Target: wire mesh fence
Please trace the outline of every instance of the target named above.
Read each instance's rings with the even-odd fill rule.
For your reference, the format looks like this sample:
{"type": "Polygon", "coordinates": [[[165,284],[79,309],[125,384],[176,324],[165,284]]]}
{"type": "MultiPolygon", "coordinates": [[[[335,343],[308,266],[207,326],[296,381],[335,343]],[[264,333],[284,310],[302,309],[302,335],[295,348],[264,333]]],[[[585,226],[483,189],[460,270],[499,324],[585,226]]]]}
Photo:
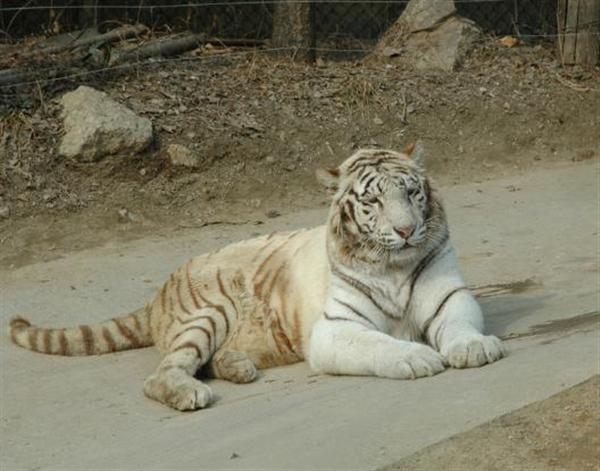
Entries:
{"type": "MultiPolygon", "coordinates": [[[[210,0],[198,2],[184,2],[177,0],[100,1],[96,0],[0,0],[0,42],[10,42],[31,34],[52,34],[97,25],[102,29],[121,23],[141,22],[153,29],[186,30],[205,33],[214,37],[231,38],[266,39],[271,36],[273,25],[273,13],[277,0],[210,0]]],[[[367,1],[345,0],[313,1],[315,13],[315,27],[318,42],[329,43],[333,41],[374,41],[395,21],[405,8],[409,0],[375,0],[367,1]]],[[[556,0],[454,0],[458,13],[474,21],[487,33],[501,35],[511,34],[535,37],[553,36],[556,32],[556,0]]]]}

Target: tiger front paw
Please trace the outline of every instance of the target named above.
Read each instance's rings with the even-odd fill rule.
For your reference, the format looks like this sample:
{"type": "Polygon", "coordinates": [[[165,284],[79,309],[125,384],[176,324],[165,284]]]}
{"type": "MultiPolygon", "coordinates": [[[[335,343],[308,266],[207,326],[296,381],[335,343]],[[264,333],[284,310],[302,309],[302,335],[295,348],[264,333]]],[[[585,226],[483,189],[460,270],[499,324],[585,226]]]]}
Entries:
{"type": "Polygon", "coordinates": [[[445,368],[442,357],[438,352],[426,345],[415,343],[404,349],[401,353],[396,355],[391,355],[382,361],[377,369],[377,376],[399,379],[414,379],[427,376],[432,376],[443,371],[445,368]]]}
{"type": "Polygon", "coordinates": [[[500,339],[494,336],[485,336],[481,334],[471,334],[459,337],[449,342],[447,346],[443,347],[441,351],[445,364],[449,365],[455,368],[463,368],[476,367],[495,362],[506,355],[506,351],[500,339]]]}

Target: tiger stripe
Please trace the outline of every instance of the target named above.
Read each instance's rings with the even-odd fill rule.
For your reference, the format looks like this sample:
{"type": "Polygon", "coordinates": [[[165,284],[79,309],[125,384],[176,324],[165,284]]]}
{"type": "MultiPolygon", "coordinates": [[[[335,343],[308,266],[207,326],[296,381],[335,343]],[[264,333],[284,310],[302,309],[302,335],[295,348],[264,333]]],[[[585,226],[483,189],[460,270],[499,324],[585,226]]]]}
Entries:
{"type": "Polygon", "coordinates": [[[193,302],[195,309],[199,309],[201,307],[199,301],[196,296],[193,289],[191,277],[190,273],[189,268],[191,262],[188,262],[185,267],[186,277],[188,290],[193,302]]]}
{"type": "Polygon", "coordinates": [[[102,330],[102,336],[107,344],[109,352],[113,352],[117,351],[117,346],[113,337],[111,333],[107,327],[103,327],[102,330]]]}
{"type": "MultiPolygon", "coordinates": [[[[256,270],[254,275],[252,278],[254,281],[258,276],[258,275],[262,273],[267,265],[275,255],[281,251],[290,241],[301,233],[301,231],[296,231],[287,235],[286,239],[275,249],[265,258],[256,270]]],[[[254,282],[256,287],[256,281],[254,282]]]]}
{"type": "Polygon", "coordinates": [[[197,293],[201,300],[205,303],[205,307],[213,308],[215,310],[220,314],[224,321],[226,327],[225,332],[225,336],[229,335],[230,327],[230,323],[226,311],[222,305],[218,305],[213,303],[203,296],[199,289],[197,293]]]}
{"type": "Polygon", "coordinates": [[[404,309],[405,312],[409,312],[411,307],[412,300],[415,287],[419,278],[423,272],[437,256],[441,254],[449,238],[448,231],[444,235],[444,236],[437,246],[432,249],[419,263],[407,279],[410,279],[409,292],[404,309]]]}
{"type": "Polygon", "coordinates": [[[237,312],[236,304],[229,294],[227,293],[222,279],[220,270],[218,268],[217,270],[216,277],[218,285],[218,288],[222,296],[226,298],[232,306],[233,310],[237,312]]]}
{"type": "Polygon", "coordinates": [[[52,332],[54,332],[50,329],[45,329],[43,332],[43,352],[48,353],[52,353],[52,332]]]}
{"type": "MultiPolygon", "coordinates": [[[[443,297],[442,301],[438,305],[433,314],[427,319],[423,325],[422,329],[424,336],[427,336],[429,328],[432,323],[438,316],[442,310],[445,305],[453,295],[459,292],[464,291],[469,289],[465,286],[461,286],[452,290],[443,297]]],[[[440,333],[441,329],[439,329],[434,340],[434,345],[439,345],[437,338],[437,335],[440,333]]]]}
{"type": "Polygon", "coordinates": [[[66,336],[65,329],[61,329],[59,332],[59,343],[60,349],[59,351],[61,355],[69,355],[70,351],[66,336]]]}
{"type": "Polygon", "coordinates": [[[121,334],[129,341],[134,348],[138,348],[141,346],[139,340],[129,328],[119,319],[112,319],[112,320],[121,334]]]}
{"type": "Polygon", "coordinates": [[[356,279],[349,276],[338,269],[334,266],[332,266],[332,273],[345,283],[364,295],[379,311],[388,317],[394,318],[394,316],[383,308],[377,301],[373,295],[372,289],[360,281],[356,279]]]}
{"type": "Polygon", "coordinates": [[[94,340],[93,333],[90,327],[85,325],[79,327],[82,336],[83,342],[84,347],[86,355],[91,355],[94,351],[94,340]]]}
{"type": "Polygon", "coordinates": [[[366,321],[372,326],[376,329],[378,329],[377,325],[369,318],[360,312],[353,306],[333,296],[333,300],[339,304],[343,306],[349,310],[354,314],[360,318],[366,321]]]}
{"type": "Polygon", "coordinates": [[[183,302],[181,292],[181,279],[178,277],[176,281],[176,286],[177,302],[182,311],[188,315],[192,314],[188,309],[183,302]]]}
{"type": "Polygon", "coordinates": [[[172,350],[173,353],[176,352],[186,349],[192,349],[195,351],[197,358],[202,359],[203,357],[200,347],[193,342],[189,341],[182,344],[178,346],[172,350]]]}
{"type": "Polygon", "coordinates": [[[30,329],[28,333],[28,338],[31,350],[37,351],[38,350],[37,341],[37,333],[38,333],[37,329],[30,329]]]}
{"type": "Polygon", "coordinates": [[[171,341],[170,350],[173,350],[173,346],[180,337],[191,331],[197,330],[203,332],[208,340],[209,348],[212,343],[212,337],[210,332],[205,328],[201,326],[190,326],[179,332],[175,335],[171,341]]]}

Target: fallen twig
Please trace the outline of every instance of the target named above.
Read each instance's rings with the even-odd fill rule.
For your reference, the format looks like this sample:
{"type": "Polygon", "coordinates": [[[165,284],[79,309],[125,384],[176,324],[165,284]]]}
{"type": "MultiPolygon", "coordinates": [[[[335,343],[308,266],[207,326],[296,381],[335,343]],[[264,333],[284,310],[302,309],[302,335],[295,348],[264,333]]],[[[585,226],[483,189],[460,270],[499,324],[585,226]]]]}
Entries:
{"type": "Polygon", "coordinates": [[[71,51],[80,47],[85,47],[93,44],[102,43],[113,42],[139,36],[148,31],[147,26],[140,24],[134,25],[127,25],[116,28],[103,34],[95,35],[81,39],[76,39],[70,43],[54,46],[38,48],[24,53],[16,53],[17,56],[23,58],[30,58],[41,54],[46,55],[55,54],[61,52],[71,51]]]}
{"type": "Polygon", "coordinates": [[[153,41],[139,47],[133,50],[124,52],[116,50],[111,50],[111,56],[108,62],[109,67],[127,62],[136,62],[142,59],[159,56],[166,57],[176,55],[199,47],[206,39],[203,34],[192,34],[172,39],[153,41]]]}
{"type": "Polygon", "coordinates": [[[591,90],[591,89],[592,88],[579,85],[557,74],[556,77],[558,81],[562,84],[575,91],[580,92],[587,92],[591,90]]]}
{"type": "Polygon", "coordinates": [[[402,93],[403,107],[401,117],[400,119],[403,124],[407,124],[408,105],[406,95],[406,89],[404,86],[402,89],[402,93]]]}
{"type": "Polygon", "coordinates": [[[201,228],[209,226],[218,225],[244,225],[249,224],[260,225],[264,222],[259,220],[252,221],[248,220],[240,221],[232,221],[216,220],[210,221],[200,222],[197,224],[184,224],[182,223],[178,224],[178,227],[183,228],[201,228]]]}

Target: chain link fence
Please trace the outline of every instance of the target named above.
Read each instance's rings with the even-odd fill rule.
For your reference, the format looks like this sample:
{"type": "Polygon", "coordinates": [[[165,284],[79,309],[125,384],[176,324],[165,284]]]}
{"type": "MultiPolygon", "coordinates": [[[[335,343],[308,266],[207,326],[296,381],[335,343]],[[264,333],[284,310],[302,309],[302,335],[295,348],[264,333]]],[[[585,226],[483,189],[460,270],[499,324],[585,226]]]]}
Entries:
{"type": "MultiPolygon", "coordinates": [[[[266,39],[271,36],[276,0],[214,0],[198,2],[184,2],[177,0],[100,1],[96,0],[0,0],[0,42],[11,42],[32,34],[53,34],[96,25],[101,28],[109,28],[121,23],[141,22],[154,29],[203,31],[213,37],[233,39],[266,39]]],[[[332,0],[313,2],[315,10],[317,42],[331,44],[346,44],[354,42],[374,42],[398,17],[406,6],[407,0],[375,0],[369,1],[332,0]]],[[[556,35],[556,10],[557,0],[455,0],[458,13],[474,21],[487,33],[499,35],[510,34],[534,38],[542,38],[556,35]]]]}

